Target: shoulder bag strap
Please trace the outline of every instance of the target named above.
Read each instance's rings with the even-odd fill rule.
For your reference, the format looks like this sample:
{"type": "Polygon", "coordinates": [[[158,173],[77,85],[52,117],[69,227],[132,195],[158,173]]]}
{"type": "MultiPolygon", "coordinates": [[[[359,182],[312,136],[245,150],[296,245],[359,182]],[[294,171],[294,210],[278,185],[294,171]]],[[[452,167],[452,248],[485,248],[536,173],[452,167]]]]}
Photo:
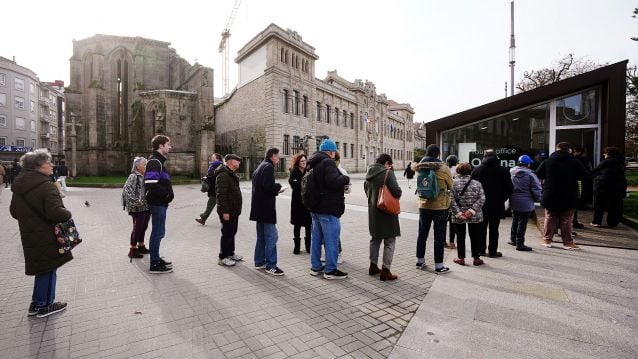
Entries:
{"type": "Polygon", "coordinates": [[[457,203],[459,202],[459,198],[463,196],[472,180],[471,177],[466,183],[462,190],[458,196],[455,196],[455,201],[456,199],[457,203]]]}

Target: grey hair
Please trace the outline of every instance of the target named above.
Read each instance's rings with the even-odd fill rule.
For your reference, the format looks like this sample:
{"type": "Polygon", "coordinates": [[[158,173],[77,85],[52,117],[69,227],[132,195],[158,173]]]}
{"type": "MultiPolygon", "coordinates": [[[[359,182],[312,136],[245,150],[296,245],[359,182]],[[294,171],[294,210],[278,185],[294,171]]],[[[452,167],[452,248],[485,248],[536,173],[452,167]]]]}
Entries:
{"type": "Polygon", "coordinates": [[[142,161],[146,161],[148,160],[144,157],[135,157],[133,161],[131,172],[134,172],[136,169],[137,165],[141,163],[142,161]]]}
{"type": "Polygon", "coordinates": [[[52,156],[47,149],[37,149],[33,151],[25,153],[20,159],[21,166],[26,169],[34,170],[38,168],[47,162],[52,160],[52,156]]]}

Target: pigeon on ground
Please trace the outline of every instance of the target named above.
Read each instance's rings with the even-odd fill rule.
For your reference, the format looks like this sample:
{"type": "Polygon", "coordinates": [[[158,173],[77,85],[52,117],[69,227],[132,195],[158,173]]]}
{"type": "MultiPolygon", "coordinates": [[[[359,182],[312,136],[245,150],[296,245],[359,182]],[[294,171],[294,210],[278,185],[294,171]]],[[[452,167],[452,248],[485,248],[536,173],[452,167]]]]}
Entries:
{"type": "Polygon", "coordinates": [[[88,201],[84,201],[86,202],[84,203],[86,207],[90,207],[91,205],[88,201]]]}

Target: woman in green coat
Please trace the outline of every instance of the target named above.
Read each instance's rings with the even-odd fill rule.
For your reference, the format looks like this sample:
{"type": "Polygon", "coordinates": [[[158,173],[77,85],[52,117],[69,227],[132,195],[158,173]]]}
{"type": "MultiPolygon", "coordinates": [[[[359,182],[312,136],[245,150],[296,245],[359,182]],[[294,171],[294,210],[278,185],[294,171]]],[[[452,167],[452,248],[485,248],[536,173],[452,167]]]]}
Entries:
{"type": "Polygon", "coordinates": [[[389,280],[394,280],[398,277],[390,272],[395,246],[396,237],[400,236],[400,228],[398,215],[393,215],[380,211],[377,207],[379,189],[383,186],[384,182],[389,189],[391,194],[396,198],[400,198],[402,191],[398,184],[393,168],[393,162],[390,155],[382,153],[368,169],[364,186],[368,199],[369,231],[371,236],[370,245],[370,263],[369,274],[374,275],[380,273],[380,278],[382,281],[389,280]],[[381,242],[384,242],[384,248],[382,270],[377,266],[381,242]]]}

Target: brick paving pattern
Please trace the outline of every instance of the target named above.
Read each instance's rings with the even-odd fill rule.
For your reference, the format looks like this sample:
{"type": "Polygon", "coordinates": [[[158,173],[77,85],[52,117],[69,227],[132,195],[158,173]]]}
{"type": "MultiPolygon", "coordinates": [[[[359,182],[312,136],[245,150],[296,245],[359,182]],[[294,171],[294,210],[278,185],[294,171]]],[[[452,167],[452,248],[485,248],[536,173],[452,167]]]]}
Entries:
{"type": "MultiPolygon", "coordinates": [[[[348,209],[342,220],[343,264],[339,267],[351,275],[344,281],[331,281],[309,275],[309,254],[293,255],[292,227],[289,223],[289,192],[277,201],[279,238],[279,266],[286,272],[284,277],[273,277],[255,269],[252,261],[255,238],[255,224],[248,220],[250,200],[249,183],[243,182],[244,207],[236,242],[237,254],[245,255],[245,260],[232,269],[217,265],[220,225],[214,214],[203,227],[193,220],[205,208],[206,198],[194,185],[176,187],[176,198],[169,209],[166,236],[162,243],[162,254],[174,263],[175,273],[160,275],[148,274],[148,256],[131,264],[126,256],[131,225],[130,217],[120,208],[120,189],[73,188],[64,201],[73,214],[85,241],[75,250],[75,259],[58,270],[57,300],[68,301],[69,307],[65,312],[42,319],[28,318],[26,312],[32,292],[33,277],[24,276],[24,265],[17,223],[8,214],[10,191],[3,191],[0,200],[3,264],[0,270],[0,358],[352,358],[386,358],[422,301],[436,276],[433,272],[414,270],[414,255],[417,227],[413,195],[405,187],[404,210],[411,211],[401,218],[402,236],[398,240],[392,270],[400,276],[396,282],[384,282],[367,274],[369,240],[365,199],[360,178],[355,184],[354,193],[348,196],[348,209]],[[90,207],[83,206],[86,199],[91,203],[90,207]]],[[[429,235],[427,259],[431,265],[432,240],[429,235]]]]}

